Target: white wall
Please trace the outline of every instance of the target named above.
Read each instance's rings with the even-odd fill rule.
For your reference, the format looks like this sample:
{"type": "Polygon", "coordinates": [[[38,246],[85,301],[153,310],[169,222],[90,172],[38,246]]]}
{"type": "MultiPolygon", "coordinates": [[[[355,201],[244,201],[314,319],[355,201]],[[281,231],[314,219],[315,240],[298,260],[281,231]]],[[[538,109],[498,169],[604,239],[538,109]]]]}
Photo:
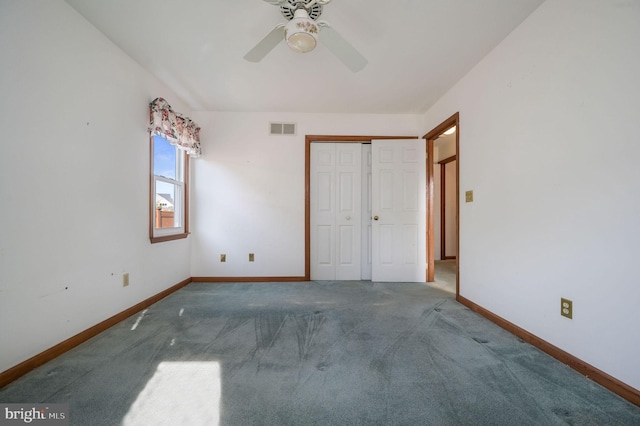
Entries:
{"type": "Polygon", "coordinates": [[[178,99],[62,1],[14,0],[0,3],[0,127],[2,131],[2,153],[0,157],[0,191],[3,207],[0,213],[0,369],[1,372],[190,276],[190,244],[187,240],[151,245],[148,238],[148,103],[157,96],[164,96],[176,109],[185,108],[178,99]],[[121,284],[123,272],[130,272],[130,286],[124,289],[121,284]]]}
{"type": "Polygon", "coordinates": [[[455,112],[460,110],[460,191],[474,190],[474,203],[461,203],[460,286],[461,295],[615,377],[640,390],[640,336],[638,332],[640,292],[637,263],[640,252],[640,119],[640,85],[637,80],[640,73],[640,2],[632,0],[609,1],[591,0],[548,0],[425,114],[424,131],[430,130],[455,112]],[[573,321],[559,315],[560,297],[574,300],[573,321]]]}
{"type": "Polygon", "coordinates": [[[327,114],[200,112],[192,115],[202,127],[204,156],[193,163],[193,201],[191,205],[192,276],[222,277],[233,276],[265,277],[304,276],[305,186],[305,135],[402,135],[423,136],[419,133],[421,116],[415,115],[331,115],[327,114]],[[296,136],[268,136],[269,122],[294,122],[298,124],[296,136]],[[248,253],[255,253],[255,262],[248,262],[248,253]],[[228,255],[225,264],[219,261],[220,254],[228,255]]]}

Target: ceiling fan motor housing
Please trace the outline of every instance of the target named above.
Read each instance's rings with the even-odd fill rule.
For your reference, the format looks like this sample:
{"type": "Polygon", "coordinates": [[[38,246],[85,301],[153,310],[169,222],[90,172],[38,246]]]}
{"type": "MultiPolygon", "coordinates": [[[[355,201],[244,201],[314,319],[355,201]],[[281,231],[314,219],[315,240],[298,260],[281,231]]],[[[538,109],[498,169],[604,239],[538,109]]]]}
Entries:
{"type": "Polygon", "coordinates": [[[281,12],[284,17],[289,21],[295,18],[295,12],[300,9],[304,9],[308,13],[308,17],[314,21],[318,19],[322,13],[323,9],[323,5],[313,0],[287,0],[286,4],[280,7],[281,12]],[[311,6],[307,5],[311,4],[311,6]]]}

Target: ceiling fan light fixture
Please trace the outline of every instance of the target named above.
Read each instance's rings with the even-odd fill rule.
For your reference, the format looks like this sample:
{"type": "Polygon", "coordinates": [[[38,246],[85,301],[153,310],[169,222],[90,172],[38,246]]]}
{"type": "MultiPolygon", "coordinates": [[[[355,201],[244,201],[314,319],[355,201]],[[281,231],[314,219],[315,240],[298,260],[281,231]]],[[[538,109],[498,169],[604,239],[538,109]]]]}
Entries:
{"type": "Polygon", "coordinates": [[[310,51],[314,49],[317,43],[315,38],[310,34],[303,32],[298,32],[290,35],[287,39],[287,43],[290,48],[295,51],[299,53],[305,53],[310,51]]]}
{"type": "Polygon", "coordinates": [[[319,32],[318,26],[309,16],[304,7],[295,11],[294,18],[286,24],[285,38],[288,45],[291,49],[299,53],[305,53],[313,50],[317,44],[317,36],[319,32]]]}

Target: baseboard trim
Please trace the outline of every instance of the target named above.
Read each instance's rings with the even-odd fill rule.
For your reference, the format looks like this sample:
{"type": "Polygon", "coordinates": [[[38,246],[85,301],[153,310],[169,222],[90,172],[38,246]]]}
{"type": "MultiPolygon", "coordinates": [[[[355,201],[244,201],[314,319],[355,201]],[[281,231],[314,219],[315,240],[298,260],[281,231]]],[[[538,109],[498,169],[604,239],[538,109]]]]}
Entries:
{"type": "Polygon", "coordinates": [[[493,313],[458,294],[456,298],[458,302],[493,322],[499,326],[539,349],[599,384],[634,404],[640,407],[640,390],[634,388],[555,346],[493,313]]]}
{"type": "Polygon", "coordinates": [[[306,277],[302,276],[271,277],[253,276],[255,277],[237,277],[234,276],[230,277],[191,277],[192,282],[203,283],[214,283],[231,282],[229,283],[238,282],[300,282],[309,281],[306,277]]]}
{"type": "Polygon", "coordinates": [[[131,316],[155,303],[192,282],[190,277],[161,292],[117,314],[75,335],[52,347],[13,367],[1,373],[0,374],[0,389],[34,369],[57,357],[131,316]]]}

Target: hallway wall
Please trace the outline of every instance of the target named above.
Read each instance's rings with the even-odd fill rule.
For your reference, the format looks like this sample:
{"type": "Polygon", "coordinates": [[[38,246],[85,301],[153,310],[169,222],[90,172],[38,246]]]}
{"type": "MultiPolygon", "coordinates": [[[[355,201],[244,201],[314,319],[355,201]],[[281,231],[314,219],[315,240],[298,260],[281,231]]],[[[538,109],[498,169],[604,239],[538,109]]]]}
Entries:
{"type": "Polygon", "coordinates": [[[456,189],[457,167],[457,161],[453,161],[446,164],[445,169],[445,224],[444,228],[445,234],[445,251],[444,255],[450,257],[457,257],[457,234],[456,211],[456,189]]]}
{"type": "Polygon", "coordinates": [[[461,196],[460,293],[466,298],[633,387],[640,390],[640,335],[636,327],[640,321],[637,259],[640,254],[640,169],[637,162],[640,157],[640,84],[640,51],[636,45],[640,37],[640,1],[548,0],[427,112],[424,118],[425,133],[459,110],[460,114],[460,188],[461,196]],[[573,320],[560,316],[560,297],[574,300],[573,320]],[[474,190],[474,203],[464,203],[465,190],[474,190]]]}

